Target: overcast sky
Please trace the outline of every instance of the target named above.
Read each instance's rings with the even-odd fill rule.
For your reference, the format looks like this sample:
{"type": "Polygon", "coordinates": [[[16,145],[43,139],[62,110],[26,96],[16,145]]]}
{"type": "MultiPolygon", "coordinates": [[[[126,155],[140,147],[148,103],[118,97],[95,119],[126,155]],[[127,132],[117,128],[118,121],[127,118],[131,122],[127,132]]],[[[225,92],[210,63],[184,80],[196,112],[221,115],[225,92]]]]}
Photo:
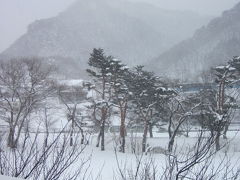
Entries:
{"type": "MultiPolygon", "coordinates": [[[[67,8],[67,7],[76,0],[0,0],[0,52],[7,48],[11,44],[19,37],[26,32],[27,26],[36,19],[40,19],[55,16],[60,12],[67,8]]],[[[134,1],[144,1],[151,2],[165,9],[189,10],[203,14],[218,16],[220,15],[222,11],[229,9],[235,5],[239,0],[131,0],[134,1]]]]}
{"type": "Polygon", "coordinates": [[[157,4],[162,7],[166,9],[184,10],[188,10],[192,11],[197,12],[200,14],[211,15],[216,16],[220,15],[223,11],[229,9],[239,2],[240,2],[240,0],[130,0],[133,1],[144,1],[151,2],[157,4]]]}

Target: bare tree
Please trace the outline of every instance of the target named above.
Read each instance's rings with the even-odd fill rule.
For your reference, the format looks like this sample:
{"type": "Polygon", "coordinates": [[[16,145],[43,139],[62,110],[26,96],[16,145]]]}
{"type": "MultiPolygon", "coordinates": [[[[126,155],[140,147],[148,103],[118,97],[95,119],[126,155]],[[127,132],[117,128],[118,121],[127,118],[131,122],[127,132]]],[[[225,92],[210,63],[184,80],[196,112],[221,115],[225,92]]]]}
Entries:
{"type": "Polygon", "coordinates": [[[120,162],[116,152],[115,154],[118,167],[115,179],[124,180],[143,180],[141,179],[150,180],[180,180],[184,179],[199,180],[212,180],[225,179],[234,180],[239,179],[240,168],[238,159],[234,164],[229,163],[233,160],[228,158],[227,154],[223,155],[225,156],[220,159],[214,148],[215,144],[215,137],[209,136],[202,131],[199,131],[199,133],[194,144],[190,146],[185,146],[184,150],[180,150],[184,145],[180,147],[175,147],[173,152],[165,154],[166,159],[165,163],[157,163],[157,159],[154,159],[151,154],[144,158],[143,154],[137,155],[135,153],[136,163],[134,166],[127,164],[127,162],[123,163],[120,162]],[[215,162],[215,158],[219,158],[219,161],[215,162]]]}
{"type": "Polygon", "coordinates": [[[120,162],[116,151],[115,150],[115,154],[117,165],[117,171],[115,174],[114,180],[116,179],[123,180],[143,180],[141,179],[148,180],[156,180],[160,178],[160,173],[156,164],[155,163],[154,159],[151,156],[146,159],[143,154],[137,155],[136,153],[135,156],[136,164],[133,166],[128,166],[127,162],[126,162],[123,164],[120,162]]]}
{"type": "Polygon", "coordinates": [[[52,108],[47,106],[44,107],[39,110],[39,114],[38,114],[40,118],[40,120],[39,124],[41,125],[43,122],[44,126],[44,130],[43,132],[45,135],[45,147],[49,146],[48,145],[48,141],[50,133],[50,130],[56,122],[56,120],[52,120],[51,116],[49,114],[49,110],[50,112],[52,108]],[[42,114],[44,115],[41,115],[42,114]]]}
{"type": "Polygon", "coordinates": [[[19,140],[19,144],[17,148],[10,150],[6,148],[0,152],[0,173],[3,175],[28,179],[41,180],[39,179],[52,180],[70,180],[78,178],[86,179],[87,172],[89,166],[90,156],[81,160],[81,155],[87,145],[82,145],[74,141],[73,146],[69,147],[70,135],[69,133],[63,133],[64,129],[57,134],[53,134],[47,137],[48,141],[48,145],[45,144],[45,140],[41,138],[41,134],[37,132],[33,134],[25,133],[19,140]]]}
{"type": "Polygon", "coordinates": [[[168,151],[171,152],[172,152],[175,139],[175,138],[179,132],[180,129],[183,124],[183,123],[187,121],[189,117],[191,117],[194,110],[198,108],[200,105],[200,103],[193,105],[195,106],[190,106],[193,104],[187,98],[179,96],[172,97],[174,98],[169,99],[167,107],[168,111],[168,132],[169,136],[168,151]]]}
{"type": "Polygon", "coordinates": [[[5,112],[5,116],[1,119],[8,123],[9,127],[8,138],[8,146],[12,148],[16,147],[27,118],[39,105],[42,102],[53,92],[52,85],[52,81],[49,79],[53,69],[54,68],[45,66],[39,59],[20,59],[16,60],[11,60],[7,62],[1,62],[0,67],[0,108],[5,112]]]}
{"type": "Polygon", "coordinates": [[[67,118],[70,123],[71,121],[71,128],[70,133],[71,137],[70,142],[70,146],[73,146],[73,135],[75,127],[76,127],[80,130],[81,136],[81,144],[85,143],[84,142],[84,137],[85,139],[83,128],[84,123],[81,114],[78,114],[79,107],[78,106],[82,103],[85,98],[86,100],[87,93],[88,92],[84,91],[83,87],[79,86],[75,86],[69,87],[63,85],[58,88],[58,93],[60,101],[64,104],[67,110],[67,118]]]}

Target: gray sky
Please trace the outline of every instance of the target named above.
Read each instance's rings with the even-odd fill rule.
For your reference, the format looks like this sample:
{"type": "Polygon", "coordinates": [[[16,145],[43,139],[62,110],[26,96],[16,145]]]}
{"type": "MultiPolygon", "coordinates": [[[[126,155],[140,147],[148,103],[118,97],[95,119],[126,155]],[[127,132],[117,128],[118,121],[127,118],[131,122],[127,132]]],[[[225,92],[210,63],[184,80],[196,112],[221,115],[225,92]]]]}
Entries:
{"type": "MultiPolygon", "coordinates": [[[[67,8],[74,0],[0,0],[0,38],[1,36],[0,45],[0,53],[16,40],[20,36],[25,33],[28,25],[35,20],[55,16],[60,12],[67,8]]],[[[207,14],[216,16],[220,15],[222,11],[229,9],[235,5],[239,0],[130,0],[133,1],[142,1],[151,2],[165,9],[188,10],[196,12],[200,14],[207,14]]]]}
{"type": "Polygon", "coordinates": [[[218,16],[225,10],[227,10],[231,8],[240,1],[240,0],[130,0],[133,1],[140,1],[151,2],[155,4],[157,4],[161,7],[165,9],[182,10],[188,10],[196,12],[200,14],[210,15],[214,16],[218,16]]]}
{"type": "Polygon", "coordinates": [[[55,16],[60,12],[67,8],[71,3],[76,0],[0,0],[0,38],[1,36],[0,45],[0,53],[5,49],[24,33],[26,32],[28,24],[38,19],[47,18],[55,16]]]}

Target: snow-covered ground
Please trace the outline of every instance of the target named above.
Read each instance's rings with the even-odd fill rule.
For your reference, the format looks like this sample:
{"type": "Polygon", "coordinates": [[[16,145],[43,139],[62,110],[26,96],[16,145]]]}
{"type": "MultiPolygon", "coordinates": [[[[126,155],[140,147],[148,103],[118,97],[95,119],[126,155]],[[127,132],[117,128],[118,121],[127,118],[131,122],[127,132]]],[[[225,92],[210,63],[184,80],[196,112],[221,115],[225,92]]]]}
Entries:
{"type": "MultiPolygon", "coordinates": [[[[117,132],[116,134],[108,132],[106,135],[105,144],[106,150],[102,151],[94,146],[96,145],[97,134],[93,135],[89,138],[89,144],[81,155],[80,159],[75,163],[71,169],[78,166],[84,160],[90,158],[90,161],[86,164],[86,168],[89,165],[87,176],[91,179],[95,179],[97,177],[102,180],[112,180],[116,177],[119,177],[118,165],[122,168],[134,169],[136,165],[137,159],[135,154],[131,153],[131,142],[136,143],[137,151],[140,152],[140,149],[142,137],[142,133],[136,133],[132,134],[128,133],[126,140],[126,153],[115,152],[115,148],[117,148],[119,134],[117,132]],[[117,158],[119,163],[117,163],[117,158]]],[[[148,138],[147,143],[149,147],[160,147],[161,152],[154,154],[146,153],[148,154],[143,154],[143,163],[151,158],[153,159],[155,164],[159,169],[163,168],[166,164],[167,157],[164,153],[167,148],[167,144],[169,140],[167,133],[158,133],[154,132],[154,138],[148,138]]],[[[228,132],[228,140],[221,139],[221,144],[227,144],[216,156],[215,160],[215,164],[221,163],[221,158],[227,154],[233,165],[239,160],[240,156],[240,136],[239,132],[228,132]]],[[[179,146],[178,147],[177,154],[180,155],[185,153],[187,148],[192,147],[195,143],[197,139],[197,135],[196,131],[189,134],[189,137],[181,136],[176,137],[175,145],[179,146]]],[[[10,178],[10,179],[0,176],[0,180],[16,180],[10,178]]],[[[141,157],[141,153],[136,154],[141,157]]]]}
{"type": "MultiPolygon", "coordinates": [[[[119,141],[119,132],[113,133],[108,131],[106,134],[105,145],[105,151],[101,151],[100,148],[95,147],[96,144],[97,134],[91,136],[89,140],[89,144],[86,148],[81,156],[80,160],[89,158],[90,157],[88,173],[89,178],[94,180],[97,176],[102,180],[113,180],[114,177],[119,177],[118,164],[122,167],[126,166],[126,167],[130,169],[136,167],[136,154],[131,153],[131,143],[135,144],[139,156],[141,149],[142,133],[128,133],[126,140],[126,153],[121,153],[117,152],[115,155],[115,150],[117,148],[119,141]],[[117,158],[119,163],[117,163],[117,158]]],[[[169,140],[167,132],[160,133],[154,132],[154,138],[147,138],[147,147],[157,147],[160,149],[160,153],[152,154],[143,154],[143,160],[149,160],[149,158],[153,158],[155,163],[160,169],[165,165],[167,156],[164,153],[167,149],[168,142],[169,140]]],[[[226,146],[218,153],[216,157],[216,161],[220,161],[222,156],[223,156],[227,153],[228,156],[233,163],[233,164],[239,160],[240,154],[240,133],[236,131],[229,131],[227,135],[228,135],[228,140],[221,139],[221,144],[226,144],[226,146]]],[[[48,112],[48,120],[54,122],[50,128],[51,132],[55,130],[62,129],[67,122],[66,113],[66,107],[57,100],[58,99],[53,98],[48,104],[49,108],[48,112]]],[[[190,132],[189,137],[181,136],[176,137],[175,145],[179,146],[178,147],[178,154],[184,153],[187,148],[194,146],[197,139],[197,132],[190,132]]],[[[36,113],[34,119],[36,119],[31,126],[35,128],[39,126],[40,121],[41,123],[40,130],[44,130],[44,124],[42,123],[45,118],[39,115],[43,113],[36,113]]],[[[119,125],[119,123],[114,123],[119,121],[119,117],[113,116],[112,120],[114,125],[119,125]]],[[[78,107],[81,109],[83,109],[89,104],[83,103],[78,107]]],[[[230,128],[234,129],[239,129],[239,127],[235,126],[230,128]]],[[[5,177],[0,176],[0,180],[4,180],[5,177]]],[[[82,162],[76,162],[76,166],[80,164],[82,162]]],[[[10,178],[6,180],[15,180],[10,178]]]]}
{"type": "Polygon", "coordinates": [[[18,178],[16,178],[5,176],[0,175],[0,180],[21,180],[18,178]]]}
{"type": "MultiPolygon", "coordinates": [[[[119,152],[115,156],[114,148],[116,147],[115,138],[112,134],[107,134],[106,141],[106,150],[102,151],[98,148],[95,147],[96,136],[93,136],[90,141],[90,145],[85,149],[83,156],[86,157],[91,155],[91,163],[89,171],[91,171],[93,177],[100,176],[102,180],[112,180],[114,176],[119,176],[118,167],[117,163],[116,158],[117,157],[121,166],[122,167],[127,166],[129,169],[134,167],[136,164],[136,155],[130,152],[130,137],[127,138],[127,152],[124,154],[119,152]]],[[[240,156],[240,137],[238,132],[228,132],[228,139],[229,143],[218,153],[216,157],[217,157],[216,161],[220,161],[221,157],[223,157],[227,151],[228,158],[234,163],[239,160],[240,156]]],[[[163,150],[167,148],[168,139],[168,135],[165,133],[155,133],[153,138],[148,138],[148,142],[149,146],[156,147],[162,147],[163,150]]],[[[181,136],[176,138],[176,144],[179,148],[178,153],[185,153],[185,148],[193,145],[196,141],[196,133],[190,133],[190,137],[185,137],[181,136]]],[[[153,158],[156,165],[160,168],[164,167],[166,160],[166,156],[163,152],[158,154],[152,154],[154,155],[147,154],[142,156],[146,159],[153,158]]],[[[141,139],[140,134],[139,133],[135,139],[140,145],[141,139]]],[[[221,145],[228,142],[225,140],[221,139],[221,145]]]]}

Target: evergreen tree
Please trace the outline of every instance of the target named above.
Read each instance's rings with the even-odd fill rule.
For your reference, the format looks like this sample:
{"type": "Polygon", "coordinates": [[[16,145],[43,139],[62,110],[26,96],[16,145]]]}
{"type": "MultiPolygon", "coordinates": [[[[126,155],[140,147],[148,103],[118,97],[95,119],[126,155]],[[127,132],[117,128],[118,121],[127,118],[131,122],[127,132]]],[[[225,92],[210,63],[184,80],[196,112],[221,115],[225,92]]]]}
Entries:
{"type": "Polygon", "coordinates": [[[94,103],[94,114],[95,120],[99,122],[100,128],[100,129],[96,146],[99,147],[100,141],[101,139],[101,151],[105,150],[105,129],[106,121],[110,111],[111,87],[109,83],[111,74],[110,69],[110,65],[112,57],[110,56],[105,56],[104,51],[103,49],[93,49],[93,51],[90,55],[89,61],[88,63],[90,67],[91,68],[86,70],[93,79],[95,84],[94,86],[89,86],[89,88],[93,89],[96,93],[97,96],[93,103],[94,103]],[[100,112],[100,118],[98,119],[96,115],[97,114],[96,110],[100,112]]]}
{"type": "Polygon", "coordinates": [[[132,92],[132,102],[134,106],[136,112],[139,116],[139,123],[141,123],[142,124],[144,128],[143,133],[142,148],[142,152],[146,152],[147,140],[147,134],[149,130],[149,126],[151,122],[152,114],[153,111],[158,101],[160,96],[159,95],[161,89],[160,86],[158,79],[152,72],[145,71],[142,66],[138,66],[130,73],[129,78],[129,91],[132,92]]]}
{"type": "Polygon", "coordinates": [[[129,90],[127,81],[128,83],[129,68],[120,61],[116,59],[112,59],[111,61],[110,59],[111,82],[110,83],[112,87],[113,92],[112,93],[112,102],[118,107],[120,116],[120,151],[124,153],[125,151],[125,146],[126,126],[126,119],[127,115],[128,105],[130,98],[131,93],[129,90]]]}
{"type": "Polygon", "coordinates": [[[216,149],[217,151],[220,150],[220,137],[226,126],[226,125],[230,124],[230,120],[231,110],[235,104],[235,99],[232,97],[225,94],[224,95],[224,101],[220,111],[219,106],[219,90],[211,89],[204,89],[197,93],[196,94],[196,95],[191,97],[191,103],[200,104],[200,106],[196,109],[193,117],[197,118],[203,128],[207,128],[211,133],[211,136],[214,137],[216,149]]]}

